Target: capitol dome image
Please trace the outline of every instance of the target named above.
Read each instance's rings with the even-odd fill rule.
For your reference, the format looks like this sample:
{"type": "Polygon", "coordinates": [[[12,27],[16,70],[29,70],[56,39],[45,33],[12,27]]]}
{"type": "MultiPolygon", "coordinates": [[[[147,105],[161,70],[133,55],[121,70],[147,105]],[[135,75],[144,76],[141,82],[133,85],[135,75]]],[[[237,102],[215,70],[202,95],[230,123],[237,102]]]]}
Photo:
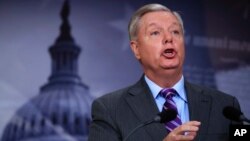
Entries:
{"type": "MultiPolygon", "coordinates": [[[[71,27],[68,19],[70,12],[69,1],[65,0],[61,12],[62,23],[60,29],[60,33],[54,44],[48,49],[51,57],[51,74],[48,79],[48,81],[45,85],[41,86],[39,94],[31,99],[18,109],[5,128],[1,141],[86,141],[88,136],[90,121],[91,121],[90,112],[90,107],[93,99],[90,94],[88,86],[82,82],[80,77],[78,74],[78,58],[81,52],[81,48],[76,44],[71,34],[71,27]]],[[[33,82],[26,82],[27,84],[33,82]]]]}

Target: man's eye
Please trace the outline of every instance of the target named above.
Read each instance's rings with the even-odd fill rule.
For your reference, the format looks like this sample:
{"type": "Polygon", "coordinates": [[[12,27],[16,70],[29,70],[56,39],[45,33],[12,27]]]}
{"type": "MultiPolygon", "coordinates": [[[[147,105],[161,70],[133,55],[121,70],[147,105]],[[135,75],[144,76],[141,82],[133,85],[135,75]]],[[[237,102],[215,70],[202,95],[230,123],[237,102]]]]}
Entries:
{"type": "Polygon", "coordinates": [[[178,30],[173,30],[172,33],[176,35],[179,35],[180,33],[180,31],[178,30]]]}
{"type": "Polygon", "coordinates": [[[153,31],[155,32],[151,32],[150,35],[157,35],[161,33],[158,31],[153,31]]]}

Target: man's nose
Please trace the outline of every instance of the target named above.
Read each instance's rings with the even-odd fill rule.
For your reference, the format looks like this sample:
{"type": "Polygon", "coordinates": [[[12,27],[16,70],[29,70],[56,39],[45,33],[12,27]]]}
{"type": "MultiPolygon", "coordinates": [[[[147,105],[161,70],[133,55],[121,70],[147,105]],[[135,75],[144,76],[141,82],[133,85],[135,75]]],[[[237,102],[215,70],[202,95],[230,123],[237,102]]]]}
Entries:
{"type": "Polygon", "coordinates": [[[163,44],[172,43],[173,39],[172,35],[170,34],[172,33],[167,32],[164,34],[163,43],[163,44]]]}

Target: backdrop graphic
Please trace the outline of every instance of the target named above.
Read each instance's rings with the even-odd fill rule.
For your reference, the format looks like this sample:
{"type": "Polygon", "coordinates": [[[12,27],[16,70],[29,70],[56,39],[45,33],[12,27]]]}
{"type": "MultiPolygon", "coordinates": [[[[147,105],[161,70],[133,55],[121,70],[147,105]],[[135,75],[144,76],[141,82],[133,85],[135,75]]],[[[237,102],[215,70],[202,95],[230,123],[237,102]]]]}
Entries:
{"type": "MultiPolygon", "coordinates": [[[[250,99],[250,56],[250,3],[246,0],[239,1],[229,0],[193,0],[185,1],[177,0],[173,1],[167,0],[126,0],[122,1],[108,0],[104,1],[90,0],[71,0],[70,3],[71,10],[69,19],[71,26],[71,34],[77,44],[82,50],[78,60],[78,72],[83,83],[89,86],[90,95],[95,98],[100,96],[108,92],[121,88],[134,83],[139,79],[142,74],[140,66],[130,50],[129,45],[127,29],[127,24],[132,13],[139,7],[148,3],[161,3],[174,10],[179,11],[182,16],[184,21],[186,42],[186,60],[184,70],[185,77],[190,81],[218,89],[238,98],[243,111],[247,117],[250,117],[249,101],[250,99]]],[[[54,44],[56,39],[60,33],[59,28],[61,24],[60,13],[64,0],[24,0],[21,2],[17,0],[0,0],[0,116],[0,136],[2,136],[4,128],[19,108],[29,101],[33,97],[39,95],[39,91],[41,86],[48,82],[48,78],[51,73],[51,59],[47,49],[54,44]]]]}

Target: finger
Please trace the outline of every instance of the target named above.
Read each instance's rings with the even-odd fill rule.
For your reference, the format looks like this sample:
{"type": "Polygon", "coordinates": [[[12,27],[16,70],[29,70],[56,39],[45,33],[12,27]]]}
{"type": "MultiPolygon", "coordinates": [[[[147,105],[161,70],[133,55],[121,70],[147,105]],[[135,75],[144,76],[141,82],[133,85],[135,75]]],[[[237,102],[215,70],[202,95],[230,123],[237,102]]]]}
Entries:
{"type": "Polygon", "coordinates": [[[171,140],[180,141],[190,141],[194,139],[196,135],[197,134],[189,135],[180,135],[172,134],[170,137],[171,140]]]}
{"type": "Polygon", "coordinates": [[[197,134],[197,132],[186,132],[185,135],[194,136],[198,135],[197,134]]]}
{"type": "Polygon", "coordinates": [[[181,134],[176,131],[178,130],[173,130],[172,133],[171,131],[169,135],[168,133],[168,137],[167,135],[165,139],[164,137],[164,141],[174,140],[179,141],[177,140],[182,141],[180,140],[185,141],[190,141],[194,139],[196,137],[197,133],[198,132],[188,132],[185,134],[184,134],[185,132],[182,132],[181,134]]]}
{"type": "Polygon", "coordinates": [[[181,133],[181,134],[185,132],[197,132],[199,129],[199,127],[191,125],[184,124],[176,128],[178,130],[175,132],[180,133],[181,133]]]}
{"type": "Polygon", "coordinates": [[[180,127],[180,131],[188,131],[186,132],[190,131],[190,132],[194,131],[198,131],[199,127],[201,124],[201,122],[195,121],[190,121],[188,122],[187,122],[181,125],[180,127]]]}
{"type": "Polygon", "coordinates": [[[192,126],[200,126],[201,124],[201,122],[197,121],[191,121],[184,123],[184,124],[192,126]]]}
{"type": "Polygon", "coordinates": [[[174,140],[181,141],[189,141],[193,140],[196,136],[197,135],[176,135],[175,137],[174,135],[174,140]]]}
{"type": "Polygon", "coordinates": [[[186,123],[174,129],[173,132],[178,135],[184,135],[188,133],[189,132],[197,132],[199,130],[199,126],[195,126],[192,124],[188,124],[186,123]]]}

